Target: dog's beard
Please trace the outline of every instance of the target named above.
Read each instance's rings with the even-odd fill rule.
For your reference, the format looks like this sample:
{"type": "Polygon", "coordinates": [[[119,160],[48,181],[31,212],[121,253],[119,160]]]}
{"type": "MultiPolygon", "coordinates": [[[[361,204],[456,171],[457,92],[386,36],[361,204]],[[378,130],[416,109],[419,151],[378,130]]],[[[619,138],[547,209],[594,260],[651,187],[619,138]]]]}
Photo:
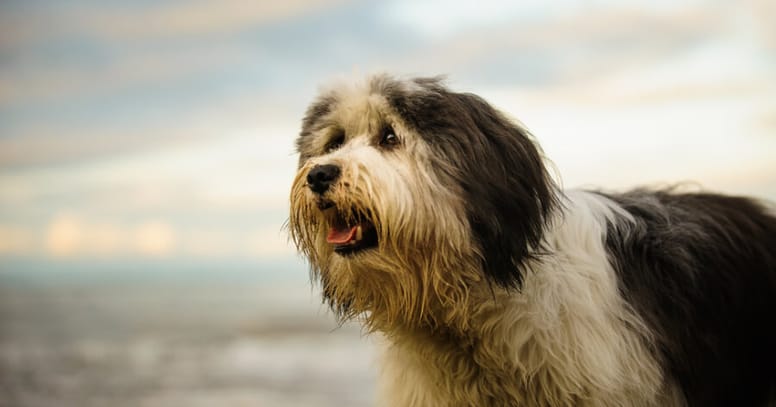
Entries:
{"type": "Polygon", "coordinates": [[[307,186],[306,175],[312,164],[301,167],[292,186],[289,231],[296,246],[309,260],[312,278],[320,282],[324,298],[342,320],[361,318],[367,329],[388,331],[403,326],[452,326],[465,324],[472,286],[480,282],[465,220],[453,194],[428,181],[433,179],[419,169],[407,170],[403,175],[355,164],[343,172],[343,176],[323,195],[313,194],[307,186]]]}

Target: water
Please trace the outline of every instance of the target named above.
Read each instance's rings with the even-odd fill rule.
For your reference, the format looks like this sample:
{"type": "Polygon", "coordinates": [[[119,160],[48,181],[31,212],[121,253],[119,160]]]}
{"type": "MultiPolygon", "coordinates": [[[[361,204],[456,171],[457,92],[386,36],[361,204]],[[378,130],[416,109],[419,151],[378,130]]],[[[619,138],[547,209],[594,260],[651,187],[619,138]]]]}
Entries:
{"type": "Polygon", "coordinates": [[[9,271],[5,265],[0,272],[0,406],[363,406],[372,404],[375,369],[373,345],[354,325],[338,326],[304,278],[267,278],[266,274],[241,271],[221,274],[147,271],[132,273],[105,272],[9,271]]]}

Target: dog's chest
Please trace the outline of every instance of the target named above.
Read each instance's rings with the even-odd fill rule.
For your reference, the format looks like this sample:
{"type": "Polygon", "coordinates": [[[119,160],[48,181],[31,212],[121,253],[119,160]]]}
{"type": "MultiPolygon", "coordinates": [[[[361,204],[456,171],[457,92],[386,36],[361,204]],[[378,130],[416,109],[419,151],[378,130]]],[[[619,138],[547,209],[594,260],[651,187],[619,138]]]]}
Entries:
{"type": "MultiPolygon", "coordinates": [[[[458,342],[428,334],[416,334],[387,343],[384,348],[378,405],[391,406],[638,406],[676,405],[674,397],[669,395],[661,396],[660,376],[653,366],[637,358],[633,349],[619,354],[616,350],[625,348],[608,344],[593,346],[573,331],[541,333],[522,324],[521,328],[494,334],[493,340],[475,341],[463,346],[458,342]]],[[[605,336],[595,337],[595,342],[605,341],[605,336]]]]}
{"type": "MultiPolygon", "coordinates": [[[[405,406],[517,406],[521,405],[540,406],[583,405],[579,400],[579,393],[585,390],[578,387],[572,391],[563,387],[565,383],[563,377],[559,377],[560,370],[548,363],[535,366],[519,366],[502,355],[494,360],[496,350],[476,345],[461,347],[430,340],[423,343],[393,343],[385,350],[381,383],[380,405],[405,406]]],[[[527,346],[524,351],[531,352],[527,346]]]]}

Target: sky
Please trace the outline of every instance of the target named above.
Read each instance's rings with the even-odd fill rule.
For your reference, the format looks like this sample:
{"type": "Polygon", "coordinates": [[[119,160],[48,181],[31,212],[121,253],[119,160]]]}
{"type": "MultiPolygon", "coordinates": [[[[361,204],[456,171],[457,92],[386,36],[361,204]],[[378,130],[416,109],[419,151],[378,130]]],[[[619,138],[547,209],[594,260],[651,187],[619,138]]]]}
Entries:
{"type": "Polygon", "coordinates": [[[289,0],[281,2],[145,0],[135,1],[0,1],[0,270],[20,259],[40,260],[56,265],[74,261],[118,263],[132,259],[207,261],[300,262],[282,227],[288,214],[288,194],[297,164],[293,145],[305,109],[321,85],[344,78],[359,79],[375,71],[404,76],[446,75],[452,89],[476,93],[527,126],[538,139],[564,187],[593,187],[619,191],[633,186],[687,183],[704,189],[776,200],[776,27],[776,3],[768,0],[702,1],[527,0],[521,2],[289,0]]]}

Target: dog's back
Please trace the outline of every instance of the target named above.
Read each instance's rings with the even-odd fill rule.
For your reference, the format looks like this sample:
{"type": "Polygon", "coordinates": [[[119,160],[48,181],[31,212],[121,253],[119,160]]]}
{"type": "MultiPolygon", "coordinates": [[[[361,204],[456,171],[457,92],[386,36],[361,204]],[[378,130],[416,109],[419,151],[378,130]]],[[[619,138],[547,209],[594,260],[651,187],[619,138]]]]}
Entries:
{"type": "Polygon", "coordinates": [[[617,271],[622,295],[644,319],[655,335],[656,351],[668,376],[673,378],[682,390],[689,406],[746,406],[763,405],[774,396],[776,369],[776,219],[772,210],[751,199],[711,194],[680,194],[668,192],[650,192],[641,190],[619,195],[607,195],[629,214],[609,224],[606,241],[611,260],[617,271]]]}

